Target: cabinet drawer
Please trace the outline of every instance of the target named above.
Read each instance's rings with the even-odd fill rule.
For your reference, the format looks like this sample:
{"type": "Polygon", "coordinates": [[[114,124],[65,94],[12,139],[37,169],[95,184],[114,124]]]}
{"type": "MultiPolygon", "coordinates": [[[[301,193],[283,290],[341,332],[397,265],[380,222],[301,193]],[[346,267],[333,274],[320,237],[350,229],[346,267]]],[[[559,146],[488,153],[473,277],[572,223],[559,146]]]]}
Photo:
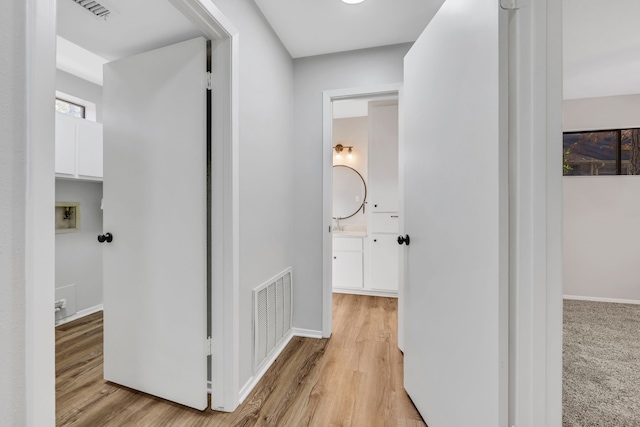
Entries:
{"type": "Polygon", "coordinates": [[[362,238],[347,238],[341,237],[343,238],[333,238],[333,251],[362,251],[363,247],[362,238]]]}
{"type": "Polygon", "coordinates": [[[371,231],[374,233],[397,233],[399,228],[398,221],[398,213],[372,213],[372,224],[371,231]]]}

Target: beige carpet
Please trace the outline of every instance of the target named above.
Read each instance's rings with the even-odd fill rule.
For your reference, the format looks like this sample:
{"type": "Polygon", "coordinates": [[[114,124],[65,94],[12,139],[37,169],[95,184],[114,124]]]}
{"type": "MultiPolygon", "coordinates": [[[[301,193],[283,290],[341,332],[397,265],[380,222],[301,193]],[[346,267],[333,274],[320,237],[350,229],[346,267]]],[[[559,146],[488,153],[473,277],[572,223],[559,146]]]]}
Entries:
{"type": "Polygon", "coordinates": [[[563,427],[584,427],[591,426],[614,427],[640,426],[640,305],[633,305],[580,301],[564,301],[563,391],[563,427]]]}

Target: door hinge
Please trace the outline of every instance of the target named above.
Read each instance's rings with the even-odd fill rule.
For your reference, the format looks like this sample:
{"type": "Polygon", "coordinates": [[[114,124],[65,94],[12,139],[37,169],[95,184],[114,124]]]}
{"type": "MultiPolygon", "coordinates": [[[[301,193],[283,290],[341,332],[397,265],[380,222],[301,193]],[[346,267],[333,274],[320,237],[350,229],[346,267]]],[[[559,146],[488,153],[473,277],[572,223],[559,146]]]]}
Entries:
{"type": "Polygon", "coordinates": [[[205,345],[205,350],[206,356],[211,356],[212,354],[212,337],[207,337],[205,345]]]}
{"type": "Polygon", "coordinates": [[[212,90],[212,84],[213,86],[212,78],[212,74],[211,72],[207,72],[206,75],[206,89],[208,90],[212,90]]]}
{"type": "Polygon", "coordinates": [[[499,0],[500,4],[500,7],[505,10],[517,10],[527,5],[528,4],[528,0],[499,0]]]}

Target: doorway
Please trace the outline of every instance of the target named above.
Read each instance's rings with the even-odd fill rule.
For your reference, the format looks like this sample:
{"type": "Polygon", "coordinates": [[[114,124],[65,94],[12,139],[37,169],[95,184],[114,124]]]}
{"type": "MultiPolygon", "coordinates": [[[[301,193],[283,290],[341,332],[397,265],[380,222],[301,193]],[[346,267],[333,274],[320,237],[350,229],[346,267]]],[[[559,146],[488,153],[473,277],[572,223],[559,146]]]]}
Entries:
{"type": "Polygon", "coordinates": [[[332,279],[334,292],[397,297],[398,283],[398,247],[397,243],[399,210],[398,159],[398,94],[347,98],[333,101],[333,210],[332,214],[333,254],[333,266],[332,279]]]}
{"type": "Polygon", "coordinates": [[[215,326],[209,331],[215,342],[212,349],[216,355],[215,361],[210,364],[210,378],[211,408],[232,411],[238,405],[238,374],[234,364],[237,357],[237,337],[227,335],[224,330],[232,330],[237,321],[237,283],[238,278],[237,263],[237,248],[233,245],[238,239],[237,213],[238,209],[237,178],[237,88],[231,85],[232,80],[237,81],[237,31],[209,0],[175,0],[170,8],[176,7],[200,31],[213,41],[211,50],[213,73],[216,77],[210,83],[218,91],[212,102],[210,120],[213,124],[211,138],[214,142],[211,148],[214,161],[211,191],[210,230],[221,238],[213,240],[208,261],[214,273],[211,278],[212,294],[209,298],[213,320],[209,324],[215,326]]]}
{"type": "MultiPolygon", "coordinates": [[[[334,223],[333,203],[334,199],[334,186],[333,179],[334,163],[338,154],[343,155],[348,164],[349,147],[352,147],[352,158],[357,155],[358,151],[354,151],[355,145],[342,144],[344,152],[339,152],[334,148],[339,144],[337,140],[334,144],[334,102],[355,101],[350,104],[360,105],[361,110],[364,105],[368,112],[369,102],[379,102],[383,104],[398,98],[401,84],[390,84],[377,86],[346,89],[331,91],[325,91],[323,95],[323,152],[327,154],[323,156],[323,227],[327,232],[323,238],[323,337],[331,337],[332,325],[332,298],[334,285],[333,267],[334,263],[333,230],[344,227],[334,223]]],[[[346,267],[353,269],[353,260],[362,262],[361,266],[356,266],[356,281],[361,276],[363,288],[365,281],[365,270],[368,264],[365,267],[364,248],[364,236],[358,235],[350,238],[346,243],[358,243],[362,244],[360,251],[348,250],[352,262],[346,267]]],[[[352,198],[363,197],[358,210],[361,221],[351,220],[357,222],[355,232],[362,234],[362,222],[366,226],[366,216],[369,208],[363,196],[354,195],[352,198]]],[[[368,160],[367,165],[367,171],[370,163],[368,160]]],[[[341,230],[344,235],[346,230],[341,230]]]]}

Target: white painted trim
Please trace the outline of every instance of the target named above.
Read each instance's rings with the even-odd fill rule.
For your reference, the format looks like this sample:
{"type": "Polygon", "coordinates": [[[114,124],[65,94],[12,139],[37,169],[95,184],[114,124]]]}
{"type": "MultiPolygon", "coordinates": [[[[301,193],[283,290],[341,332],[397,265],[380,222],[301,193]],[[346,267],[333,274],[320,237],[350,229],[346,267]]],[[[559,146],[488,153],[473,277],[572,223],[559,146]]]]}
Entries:
{"type": "Polygon", "coordinates": [[[283,339],[279,345],[275,348],[267,359],[266,358],[261,367],[247,382],[241,389],[239,393],[239,402],[242,403],[255,387],[282,352],[286,347],[294,336],[291,330],[283,339]]]}
{"type": "Polygon", "coordinates": [[[527,7],[509,12],[509,174],[510,198],[509,323],[510,332],[509,425],[521,427],[554,427],[562,424],[562,176],[559,172],[562,164],[562,63],[562,4],[554,0],[530,1],[527,7]]]}
{"type": "Polygon", "coordinates": [[[104,307],[103,304],[99,304],[92,307],[86,308],[88,309],[81,310],[72,315],[65,318],[59,320],[55,322],[55,327],[81,318],[100,311],[103,311],[104,307]]]}
{"type": "Polygon", "coordinates": [[[627,304],[640,305],[640,300],[619,299],[613,298],[594,297],[586,296],[564,295],[563,298],[565,300],[571,300],[586,301],[599,302],[612,303],[627,304]]]}
{"type": "Polygon", "coordinates": [[[20,81],[15,84],[16,108],[24,107],[24,120],[17,122],[14,126],[26,128],[26,175],[20,176],[19,185],[26,179],[25,252],[25,363],[26,379],[25,383],[26,427],[53,427],[55,423],[55,338],[52,323],[55,282],[55,249],[54,220],[51,210],[55,203],[54,154],[55,117],[51,99],[55,92],[56,10],[55,3],[47,0],[26,0],[21,7],[15,9],[16,18],[24,17],[24,32],[16,32],[11,42],[15,48],[24,46],[26,63],[24,85],[20,81]],[[25,94],[18,91],[23,87],[27,88],[25,94]]]}
{"type": "Polygon", "coordinates": [[[212,203],[212,234],[217,237],[212,240],[212,333],[213,343],[211,363],[212,385],[211,409],[232,412],[239,406],[239,361],[240,357],[239,328],[239,139],[239,32],[211,0],[170,0],[170,2],[198,27],[212,42],[213,89],[214,93],[212,118],[213,122],[212,166],[213,176],[212,203]]]}
{"type": "Polygon", "coordinates": [[[322,339],[323,337],[323,332],[319,330],[314,330],[298,328],[293,328],[293,335],[296,336],[308,338],[318,339],[322,339]]]}
{"type": "Polygon", "coordinates": [[[349,294],[369,296],[382,297],[398,298],[398,292],[394,291],[373,290],[363,289],[342,288],[338,288],[334,287],[333,289],[333,293],[349,294]]]}
{"type": "Polygon", "coordinates": [[[323,327],[323,338],[330,338],[332,331],[332,235],[330,231],[332,223],[332,199],[333,195],[332,172],[333,161],[332,150],[332,100],[344,99],[359,96],[365,96],[398,93],[402,87],[401,83],[388,84],[323,91],[323,195],[323,250],[322,270],[323,274],[323,295],[322,299],[323,327]]]}

